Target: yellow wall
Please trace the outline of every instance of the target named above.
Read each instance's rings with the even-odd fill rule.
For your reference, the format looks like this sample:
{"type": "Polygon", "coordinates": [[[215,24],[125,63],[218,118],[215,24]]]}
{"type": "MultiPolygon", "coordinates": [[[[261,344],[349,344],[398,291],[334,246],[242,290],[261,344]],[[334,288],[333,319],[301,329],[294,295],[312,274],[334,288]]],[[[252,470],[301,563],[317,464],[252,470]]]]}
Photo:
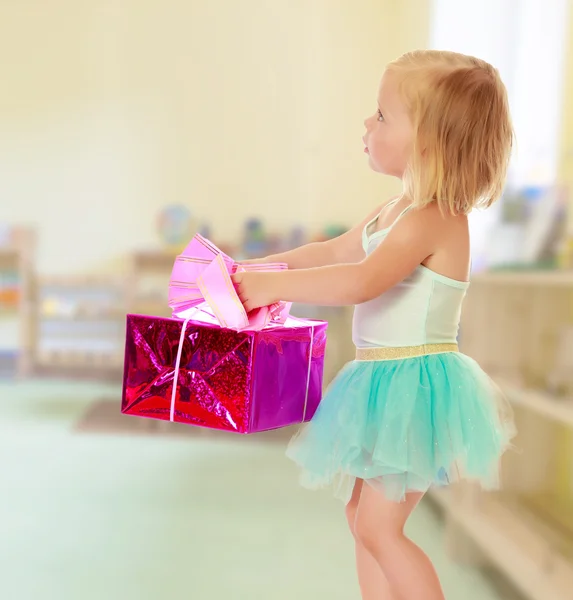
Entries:
{"type": "MultiPolygon", "coordinates": [[[[378,78],[386,62],[404,51],[427,44],[430,0],[295,0],[285,3],[257,0],[200,2],[196,0],[53,0],[0,3],[0,53],[9,59],[0,62],[0,221],[36,223],[40,232],[39,265],[42,272],[53,273],[91,269],[136,247],[156,243],[155,218],[161,207],[168,203],[186,203],[200,219],[210,220],[218,237],[236,239],[245,218],[257,214],[276,229],[303,222],[314,228],[335,220],[348,225],[361,217],[374,203],[398,190],[397,183],[368,172],[362,150],[363,118],[373,109],[378,78]]],[[[565,89],[561,179],[573,187],[573,45],[570,34],[565,89]]]]}
{"type": "Polygon", "coordinates": [[[11,61],[2,61],[0,105],[0,221],[37,223],[40,235],[39,270],[54,273],[91,269],[138,246],[158,243],[154,229],[157,212],[167,203],[186,203],[199,218],[211,221],[217,238],[236,238],[246,217],[257,214],[275,229],[304,222],[315,228],[331,222],[354,223],[378,201],[397,190],[397,183],[369,173],[362,150],[363,118],[374,109],[377,84],[384,64],[402,51],[425,44],[428,0],[403,3],[396,0],[292,0],[288,2],[200,0],[31,0],[0,4],[0,53],[11,61]]]}

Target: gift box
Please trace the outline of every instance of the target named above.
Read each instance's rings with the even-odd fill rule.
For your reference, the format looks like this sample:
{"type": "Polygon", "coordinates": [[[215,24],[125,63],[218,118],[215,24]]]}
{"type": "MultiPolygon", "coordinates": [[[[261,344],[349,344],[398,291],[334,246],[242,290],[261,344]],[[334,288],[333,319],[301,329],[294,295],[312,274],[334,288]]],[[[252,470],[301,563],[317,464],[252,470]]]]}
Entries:
{"type": "MultiPolygon", "coordinates": [[[[123,414],[171,421],[247,434],[288,426],[311,420],[321,400],[327,322],[296,319],[288,315],[289,306],[281,303],[246,316],[232,285],[230,274],[240,267],[204,238],[197,236],[176,261],[170,284],[170,303],[174,309],[174,318],[167,318],[129,314],[127,320],[122,406],[123,414]]],[[[258,269],[283,267],[266,265],[250,267],[258,269]]]]}
{"type": "Polygon", "coordinates": [[[122,408],[124,414],[160,419],[243,433],[252,433],[304,422],[312,418],[321,399],[327,324],[323,322],[301,322],[288,319],[283,325],[256,331],[237,331],[206,322],[128,314],[122,408]],[[180,362],[177,370],[177,355],[181,347],[180,362]]]}

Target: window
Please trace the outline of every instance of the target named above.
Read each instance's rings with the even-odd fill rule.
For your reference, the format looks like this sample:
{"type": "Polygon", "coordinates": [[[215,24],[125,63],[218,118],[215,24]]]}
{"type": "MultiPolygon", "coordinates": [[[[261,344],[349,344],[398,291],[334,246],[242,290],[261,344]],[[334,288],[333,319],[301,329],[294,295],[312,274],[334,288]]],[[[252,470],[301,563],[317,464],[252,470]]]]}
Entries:
{"type": "Polygon", "coordinates": [[[483,58],[498,68],[507,87],[517,140],[517,150],[513,157],[510,179],[516,186],[554,184],[557,173],[560,125],[562,112],[562,87],[565,52],[566,23],[568,19],[567,0],[483,0],[478,3],[471,0],[434,0],[431,25],[430,44],[432,48],[457,51],[483,58]]]}
{"type": "MultiPolygon", "coordinates": [[[[488,61],[498,69],[507,88],[516,136],[516,147],[511,162],[508,182],[512,187],[549,186],[556,182],[559,159],[560,134],[562,117],[563,82],[568,16],[568,0],[482,0],[478,3],[473,0],[433,0],[430,36],[430,48],[450,50],[473,55],[488,61]]],[[[498,219],[498,210],[471,213],[474,266],[481,268],[481,256],[486,245],[489,227],[498,219]]]]}

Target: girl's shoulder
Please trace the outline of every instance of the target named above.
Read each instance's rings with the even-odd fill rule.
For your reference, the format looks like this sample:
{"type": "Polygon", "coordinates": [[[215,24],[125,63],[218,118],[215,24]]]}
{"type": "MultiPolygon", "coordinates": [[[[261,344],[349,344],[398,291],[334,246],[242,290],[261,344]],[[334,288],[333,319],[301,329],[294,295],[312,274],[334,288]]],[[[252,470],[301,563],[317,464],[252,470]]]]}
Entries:
{"type": "Polygon", "coordinates": [[[408,244],[422,245],[428,250],[430,254],[455,251],[468,245],[469,237],[469,225],[467,215],[463,214],[456,215],[442,213],[435,202],[422,207],[412,207],[399,215],[393,222],[387,237],[408,244]]]}

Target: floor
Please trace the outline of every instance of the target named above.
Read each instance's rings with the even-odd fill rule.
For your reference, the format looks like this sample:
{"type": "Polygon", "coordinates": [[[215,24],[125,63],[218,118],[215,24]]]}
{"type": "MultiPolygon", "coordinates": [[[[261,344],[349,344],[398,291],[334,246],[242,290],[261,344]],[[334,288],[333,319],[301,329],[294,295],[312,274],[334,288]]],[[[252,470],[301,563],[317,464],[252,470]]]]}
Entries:
{"type": "MultiPolygon", "coordinates": [[[[284,457],[284,444],[251,438],[201,435],[144,435],[117,432],[87,433],[75,427],[97,399],[106,398],[119,409],[119,388],[111,385],[49,381],[0,384],[0,597],[4,600],[293,600],[360,600],[353,567],[353,547],[345,526],[342,504],[325,493],[308,492],[298,487],[296,469],[284,457]]],[[[505,600],[479,572],[453,564],[445,555],[441,525],[429,506],[422,504],[409,523],[409,534],[431,555],[445,587],[447,599],[482,600],[505,600]]]]}

